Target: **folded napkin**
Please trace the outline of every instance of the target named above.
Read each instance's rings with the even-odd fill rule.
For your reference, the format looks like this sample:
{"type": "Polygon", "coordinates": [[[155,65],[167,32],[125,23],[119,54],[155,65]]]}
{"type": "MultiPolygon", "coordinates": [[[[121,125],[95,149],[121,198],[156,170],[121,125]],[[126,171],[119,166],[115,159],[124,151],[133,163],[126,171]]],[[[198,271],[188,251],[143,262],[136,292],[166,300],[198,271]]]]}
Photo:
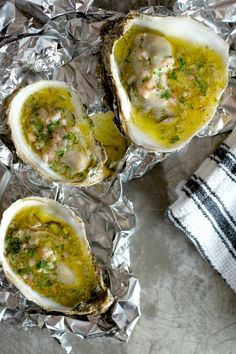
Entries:
{"type": "Polygon", "coordinates": [[[206,159],[198,169],[181,189],[177,201],[168,209],[167,214],[170,220],[179,228],[184,231],[195,245],[201,254],[220,274],[236,293],[236,128],[214,153],[210,157],[206,159]]]}

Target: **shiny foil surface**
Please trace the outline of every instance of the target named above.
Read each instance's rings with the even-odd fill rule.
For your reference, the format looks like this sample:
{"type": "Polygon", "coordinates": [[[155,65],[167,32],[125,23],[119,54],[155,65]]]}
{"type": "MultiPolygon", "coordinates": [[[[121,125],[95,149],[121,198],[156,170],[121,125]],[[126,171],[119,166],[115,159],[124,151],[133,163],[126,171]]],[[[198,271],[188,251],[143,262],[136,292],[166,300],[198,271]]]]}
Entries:
{"type": "Polygon", "coordinates": [[[52,198],[71,208],[84,220],[90,245],[104,274],[105,280],[111,290],[115,300],[108,312],[99,316],[64,316],[63,314],[48,312],[30,302],[8,281],[0,267],[0,320],[13,324],[21,328],[29,328],[34,326],[47,327],[53,337],[59,341],[68,354],[71,350],[69,333],[73,333],[81,338],[101,336],[114,336],[124,341],[128,340],[140,315],[140,289],[138,279],[131,273],[129,251],[135,232],[135,214],[132,204],[123,194],[123,184],[133,178],[141,177],[157,163],[168,157],[165,153],[149,153],[142,149],[131,144],[127,150],[125,158],[121,161],[116,174],[109,180],[88,188],[69,187],[47,182],[17,157],[10,135],[6,116],[9,97],[22,86],[43,79],[52,79],[64,81],[73,86],[79,91],[82,101],[86,106],[89,114],[113,110],[106,100],[106,88],[101,85],[98,73],[99,60],[100,30],[105,21],[121,16],[128,11],[133,9],[154,15],[165,16],[171,15],[190,16],[210,26],[230,44],[229,84],[223,95],[215,115],[209,124],[197,136],[202,137],[213,135],[230,130],[236,123],[236,5],[234,1],[182,0],[177,1],[103,0],[99,1],[85,0],[14,0],[1,2],[0,7],[0,139],[0,183],[1,213],[17,199],[33,195],[52,198]]]}

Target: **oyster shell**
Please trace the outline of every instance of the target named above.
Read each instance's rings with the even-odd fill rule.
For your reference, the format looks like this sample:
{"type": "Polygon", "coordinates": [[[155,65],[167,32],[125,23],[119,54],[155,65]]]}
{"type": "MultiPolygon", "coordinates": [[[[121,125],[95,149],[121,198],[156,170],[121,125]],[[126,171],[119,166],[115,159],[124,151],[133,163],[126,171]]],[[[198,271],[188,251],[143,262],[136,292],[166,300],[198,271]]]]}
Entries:
{"type": "Polygon", "coordinates": [[[86,236],[85,228],[82,220],[76,216],[72,211],[53,200],[37,197],[29,197],[15,202],[4,212],[0,228],[0,257],[4,271],[9,279],[27,298],[47,310],[64,312],[71,314],[96,314],[106,312],[112,301],[112,297],[105,285],[100,271],[91,252],[86,236]]]}
{"type": "Polygon", "coordinates": [[[154,152],[166,152],[178,149],[184,145],[200,130],[209,123],[215,112],[221,95],[227,84],[228,56],[228,44],[205,25],[193,19],[182,17],[159,17],[133,12],[123,18],[108,22],[102,29],[101,59],[107,74],[106,80],[109,82],[116,99],[119,118],[124,131],[134,143],[154,152]]]}
{"type": "Polygon", "coordinates": [[[48,180],[68,184],[74,184],[80,186],[85,186],[92,185],[101,181],[106,177],[104,166],[106,159],[106,153],[102,146],[95,140],[92,122],[86,114],[85,110],[76,91],[65,83],[57,81],[40,81],[22,88],[13,98],[10,104],[8,115],[12,138],[18,155],[26,162],[30,164],[40,174],[48,180]]]}

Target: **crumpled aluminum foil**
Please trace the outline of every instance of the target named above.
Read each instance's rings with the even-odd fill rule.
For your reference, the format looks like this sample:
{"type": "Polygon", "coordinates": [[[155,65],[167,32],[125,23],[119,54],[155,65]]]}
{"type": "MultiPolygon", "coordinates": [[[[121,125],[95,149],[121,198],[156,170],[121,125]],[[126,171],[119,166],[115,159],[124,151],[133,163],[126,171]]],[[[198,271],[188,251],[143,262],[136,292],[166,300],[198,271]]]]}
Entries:
{"type": "Polygon", "coordinates": [[[19,291],[8,281],[0,267],[0,320],[26,328],[36,326],[48,328],[52,336],[56,338],[68,353],[72,350],[67,333],[74,333],[81,338],[110,335],[126,341],[129,337],[140,315],[139,295],[140,291],[138,280],[133,276],[130,268],[129,249],[131,240],[135,230],[135,217],[132,203],[123,196],[123,183],[133,178],[142,176],[157,163],[168,157],[167,153],[148,153],[143,149],[130,145],[117,173],[112,179],[88,188],[67,187],[47,182],[40,177],[28,166],[18,159],[11,141],[6,120],[6,99],[17,89],[23,85],[42,79],[54,79],[66,81],[77,89],[90,114],[111,109],[105,100],[105,94],[96,76],[100,38],[100,29],[105,20],[123,16],[122,12],[145,5],[140,11],[163,16],[172,15],[190,16],[210,26],[231,45],[230,55],[229,82],[213,120],[197,135],[201,137],[212,135],[231,129],[236,121],[236,4],[232,1],[180,0],[175,2],[173,7],[173,1],[151,1],[133,0],[129,2],[101,0],[95,1],[94,5],[100,4],[108,10],[103,10],[93,6],[93,0],[13,0],[0,3],[0,115],[0,185],[1,213],[14,201],[25,196],[36,195],[53,198],[70,207],[84,219],[89,240],[94,253],[115,298],[115,302],[106,314],[99,316],[66,316],[56,313],[47,312],[25,299],[19,291]]]}

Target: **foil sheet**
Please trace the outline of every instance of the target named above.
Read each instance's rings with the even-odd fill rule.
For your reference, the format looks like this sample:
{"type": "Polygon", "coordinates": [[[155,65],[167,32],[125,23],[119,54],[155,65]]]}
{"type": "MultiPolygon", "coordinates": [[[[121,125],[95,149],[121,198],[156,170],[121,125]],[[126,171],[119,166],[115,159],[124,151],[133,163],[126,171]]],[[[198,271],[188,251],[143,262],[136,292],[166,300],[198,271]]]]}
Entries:
{"type": "Polygon", "coordinates": [[[14,0],[0,3],[0,165],[0,184],[1,214],[13,201],[26,196],[35,195],[53,198],[70,207],[84,219],[91,246],[116,301],[105,315],[97,316],[66,316],[56,313],[47,312],[25,299],[19,291],[8,281],[0,267],[0,320],[25,328],[35,327],[47,327],[53,337],[58,340],[66,351],[70,353],[71,347],[68,333],[73,333],[82,338],[101,336],[114,336],[124,341],[128,340],[140,314],[140,305],[139,301],[140,289],[138,281],[132,273],[130,266],[129,249],[135,230],[135,216],[132,204],[123,194],[123,184],[132,178],[141,177],[156,164],[170,155],[162,153],[149,153],[131,144],[127,150],[126,155],[113,179],[88,188],[67,187],[46,182],[28,166],[18,159],[11,141],[6,120],[6,107],[8,97],[21,86],[42,79],[52,79],[63,80],[77,89],[90,114],[113,109],[105,100],[106,93],[96,76],[100,40],[99,35],[101,27],[106,20],[122,16],[129,10],[136,9],[145,13],[164,16],[173,15],[190,16],[210,26],[230,44],[230,55],[229,82],[216,113],[210,124],[197,135],[203,137],[230,130],[236,122],[236,6],[234,1],[182,0],[177,1],[133,0],[128,2],[103,0],[99,1],[85,0],[14,0]]]}

